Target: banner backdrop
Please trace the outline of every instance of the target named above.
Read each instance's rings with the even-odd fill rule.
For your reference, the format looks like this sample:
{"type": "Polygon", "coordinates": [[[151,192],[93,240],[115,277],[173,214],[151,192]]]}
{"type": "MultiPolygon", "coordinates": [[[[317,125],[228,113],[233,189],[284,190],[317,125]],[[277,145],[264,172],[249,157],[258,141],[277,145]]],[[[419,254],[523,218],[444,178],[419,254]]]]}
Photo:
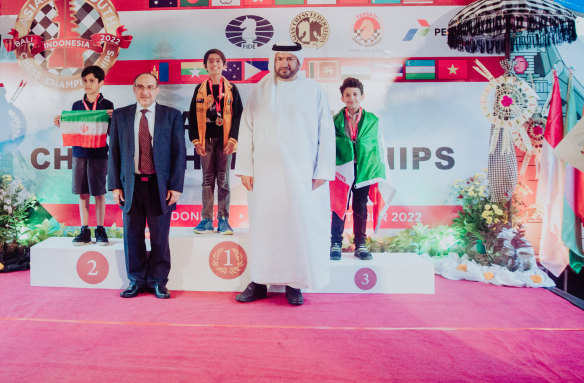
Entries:
{"type": "MultiPolygon", "coordinates": [[[[300,73],[323,84],[333,114],[342,107],[339,88],[344,77],[353,76],[362,80],[365,88],[364,108],[380,116],[392,181],[398,192],[381,225],[381,229],[401,229],[419,222],[426,224],[449,223],[458,208],[449,187],[454,180],[471,176],[487,166],[489,123],[481,112],[480,97],[486,80],[471,68],[477,56],[496,77],[502,74],[498,57],[468,54],[450,50],[446,43],[446,26],[452,16],[471,0],[99,0],[1,0],[0,33],[4,42],[0,55],[1,169],[20,178],[57,220],[68,225],[78,225],[78,197],[71,193],[71,148],[62,146],[60,129],[52,125],[53,118],[83,96],[79,74],[85,65],[100,65],[107,73],[102,92],[117,108],[135,102],[131,84],[136,74],[145,71],[157,71],[161,85],[158,102],[180,109],[185,119],[195,86],[207,77],[201,59],[209,48],[220,48],[228,58],[226,77],[238,86],[244,102],[255,85],[268,71],[268,56],[273,43],[292,39],[305,46],[306,59],[300,73]]],[[[184,193],[173,216],[174,226],[195,226],[200,219],[202,182],[200,162],[185,132],[188,158],[184,193]]],[[[246,193],[238,178],[231,175],[231,222],[234,227],[247,227],[246,193]]],[[[106,225],[121,224],[121,213],[108,193],[106,225]]]]}

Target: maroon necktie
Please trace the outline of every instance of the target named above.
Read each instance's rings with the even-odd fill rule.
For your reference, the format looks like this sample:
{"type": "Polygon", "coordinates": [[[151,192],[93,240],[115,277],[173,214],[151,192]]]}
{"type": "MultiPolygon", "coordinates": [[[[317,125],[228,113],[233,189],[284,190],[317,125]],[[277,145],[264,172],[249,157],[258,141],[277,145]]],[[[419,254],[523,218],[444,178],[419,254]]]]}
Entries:
{"type": "Polygon", "coordinates": [[[142,109],[141,111],[142,115],[140,119],[139,126],[139,170],[138,168],[140,174],[151,174],[155,173],[152,154],[151,135],[148,126],[148,121],[146,117],[147,109],[142,109]]]}

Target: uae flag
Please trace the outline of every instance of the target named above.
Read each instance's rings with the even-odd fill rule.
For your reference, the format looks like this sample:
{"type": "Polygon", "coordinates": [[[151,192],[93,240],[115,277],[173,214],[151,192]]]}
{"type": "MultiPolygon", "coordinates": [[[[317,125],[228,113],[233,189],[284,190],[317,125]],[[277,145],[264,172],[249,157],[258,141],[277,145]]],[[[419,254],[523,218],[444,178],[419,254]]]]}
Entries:
{"type": "Polygon", "coordinates": [[[62,111],[60,126],[62,134],[63,146],[78,146],[86,148],[100,148],[106,146],[108,129],[110,118],[106,110],[95,110],[91,111],[62,111]]]}
{"type": "Polygon", "coordinates": [[[562,102],[557,75],[554,70],[554,83],[548,116],[542,146],[540,173],[537,189],[536,203],[542,207],[542,228],[540,244],[540,263],[557,277],[561,274],[569,262],[568,250],[562,241],[562,233],[564,193],[564,169],[560,159],[555,156],[552,151],[563,138],[563,128],[562,102]]]}

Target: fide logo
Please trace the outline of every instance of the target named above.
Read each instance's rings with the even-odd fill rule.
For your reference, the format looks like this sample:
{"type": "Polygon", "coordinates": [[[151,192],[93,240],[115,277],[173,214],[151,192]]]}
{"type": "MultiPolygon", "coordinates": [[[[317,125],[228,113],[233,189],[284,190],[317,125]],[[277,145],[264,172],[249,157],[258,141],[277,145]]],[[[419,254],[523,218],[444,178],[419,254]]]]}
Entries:
{"type": "Polygon", "coordinates": [[[209,265],[214,274],[223,279],[234,279],[240,276],[245,271],[247,264],[247,257],[244,249],[237,243],[229,241],[224,241],[215,246],[211,251],[209,257],[209,265]]]}
{"type": "Polygon", "coordinates": [[[121,24],[118,14],[111,0],[27,0],[20,11],[14,27],[9,33],[13,38],[3,40],[7,51],[14,51],[20,66],[37,81],[47,87],[67,91],[71,91],[82,88],[81,71],[88,65],[98,65],[107,73],[116,61],[121,48],[128,48],[133,36],[123,35],[125,29],[121,24]]]}
{"type": "Polygon", "coordinates": [[[319,13],[312,11],[306,11],[297,15],[291,22],[289,31],[292,41],[300,43],[303,47],[312,48],[320,48],[327,42],[330,32],[330,28],[327,20],[319,13]]]}
{"type": "Polygon", "coordinates": [[[363,12],[356,16],[353,26],[353,41],[361,46],[368,47],[374,46],[380,42],[382,38],[382,29],[377,15],[370,12],[363,12]]]}
{"type": "Polygon", "coordinates": [[[225,30],[226,38],[233,44],[244,49],[254,49],[262,46],[269,42],[273,36],[274,32],[274,29],[270,22],[264,18],[253,15],[244,15],[236,18],[230,21],[225,30]]]}

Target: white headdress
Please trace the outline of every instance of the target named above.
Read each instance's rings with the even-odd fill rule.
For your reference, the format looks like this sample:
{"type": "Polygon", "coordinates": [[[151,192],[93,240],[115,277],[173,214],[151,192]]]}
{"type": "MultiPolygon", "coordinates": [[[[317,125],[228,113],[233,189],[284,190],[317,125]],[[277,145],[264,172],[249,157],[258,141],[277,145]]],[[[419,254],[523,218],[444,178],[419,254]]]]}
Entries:
{"type": "Polygon", "coordinates": [[[304,52],[302,51],[302,47],[299,43],[291,42],[280,42],[273,45],[269,60],[269,71],[273,73],[274,69],[275,57],[276,53],[289,53],[297,57],[300,67],[302,66],[304,59],[304,52]]]}

